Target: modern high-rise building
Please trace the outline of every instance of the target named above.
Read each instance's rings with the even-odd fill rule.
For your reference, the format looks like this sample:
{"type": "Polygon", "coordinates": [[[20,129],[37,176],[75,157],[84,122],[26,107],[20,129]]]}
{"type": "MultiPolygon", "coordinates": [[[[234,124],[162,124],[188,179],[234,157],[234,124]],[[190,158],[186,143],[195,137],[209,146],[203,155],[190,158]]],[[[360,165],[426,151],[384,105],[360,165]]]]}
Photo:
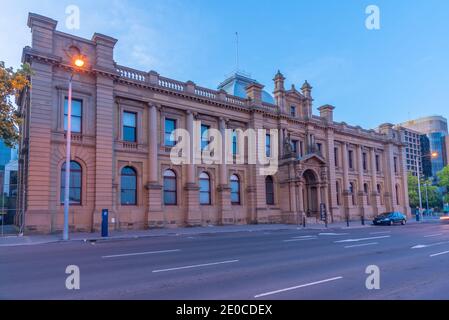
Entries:
{"type": "Polygon", "coordinates": [[[430,161],[431,167],[431,176],[436,177],[438,172],[442,170],[448,163],[448,158],[447,151],[448,153],[447,142],[448,130],[447,119],[441,116],[430,116],[408,121],[399,125],[400,126],[426,135],[429,140],[429,152],[422,153],[421,157],[423,160],[430,161]],[[437,157],[431,157],[434,153],[437,157]]]}
{"type": "Polygon", "coordinates": [[[407,171],[411,173],[415,176],[419,174],[428,177],[432,175],[431,170],[431,166],[429,161],[422,157],[422,155],[429,151],[429,141],[427,137],[419,132],[399,126],[394,127],[399,133],[401,140],[405,145],[405,158],[407,171]]]}

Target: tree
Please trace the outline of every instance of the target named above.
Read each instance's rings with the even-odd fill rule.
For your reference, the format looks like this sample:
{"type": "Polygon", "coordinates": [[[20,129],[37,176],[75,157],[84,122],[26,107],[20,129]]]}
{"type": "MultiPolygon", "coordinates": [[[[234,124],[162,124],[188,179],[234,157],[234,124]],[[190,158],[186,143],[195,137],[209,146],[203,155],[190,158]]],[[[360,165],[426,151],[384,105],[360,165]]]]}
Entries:
{"type": "MultiPolygon", "coordinates": [[[[427,190],[427,196],[429,204],[429,208],[436,208],[436,207],[440,208],[442,205],[442,199],[437,186],[432,185],[432,182],[429,178],[428,180],[422,179],[421,182],[421,188],[422,204],[425,209],[426,205],[427,205],[426,200],[426,188],[427,190]]],[[[418,178],[410,173],[408,175],[408,180],[409,198],[410,206],[413,208],[419,207],[418,178]]]]}
{"type": "Polygon", "coordinates": [[[30,86],[29,77],[31,74],[31,67],[27,64],[23,64],[18,70],[14,71],[13,68],[6,68],[4,62],[0,61],[0,139],[2,139],[7,146],[12,147],[18,142],[19,136],[19,131],[18,129],[22,119],[20,114],[15,106],[13,98],[17,99],[22,91],[26,88],[30,86]]]}
{"type": "Polygon", "coordinates": [[[445,203],[449,203],[449,195],[447,191],[449,190],[449,165],[448,165],[441,171],[437,173],[439,181],[439,186],[445,189],[444,202],[445,203]]]}

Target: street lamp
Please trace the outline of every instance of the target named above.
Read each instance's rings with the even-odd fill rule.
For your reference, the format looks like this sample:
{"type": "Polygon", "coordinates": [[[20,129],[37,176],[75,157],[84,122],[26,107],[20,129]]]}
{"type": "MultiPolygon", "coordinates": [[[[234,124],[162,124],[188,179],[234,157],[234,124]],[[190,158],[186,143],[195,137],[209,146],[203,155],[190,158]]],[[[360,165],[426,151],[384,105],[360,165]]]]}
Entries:
{"type": "Polygon", "coordinates": [[[66,142],[66,152],[65,175],[64,202],[64,212],[63,235],[63,240],[69,240],[69,217],[70,195],[70,175],[71,153],[71,124],[72,102],[72,81],[74,73],[77,69],[82,68],[85,64],[85,60],[82,55],[78,55],[73,58],[72,63],[74,67],[71,73],[69,80],[68,98],[67,109],[67,119],[66,142]]]}
{"type": "MultiPolygon", "coordinates": [[[[420,169],[417,156],[415,156],[415,163],[417,170],[418,186],[419,206],[419,216],[421,219],[423,218],[422,213],[422,202],[421,183],[421,177],[420,169]]],[[[425,158],[429,157],[432,159],[437,158],[438,156],[438,152],[433,152],[429,155],[424,155],[420,158],[425,158]]],[[[426,198],[427,196],[427,186],[426,188],[426,198]]],[[[427,208],[428,206],[428,198],[427,200],[427,208]]]]}

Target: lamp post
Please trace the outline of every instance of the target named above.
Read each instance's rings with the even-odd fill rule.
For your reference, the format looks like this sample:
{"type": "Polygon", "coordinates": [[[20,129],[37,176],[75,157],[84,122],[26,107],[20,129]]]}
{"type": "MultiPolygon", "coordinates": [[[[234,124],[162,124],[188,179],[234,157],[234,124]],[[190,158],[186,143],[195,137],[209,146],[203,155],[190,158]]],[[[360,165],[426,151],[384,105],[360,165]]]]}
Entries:
{"type": "MultiPolygon", "coordinates": [[[[72,88],[73,70],[72,72],[69,81],[68,95],[67,110],[67,118],[66,141],[66,152],[65,175],[64,202],[64,211],[63,234],[63,240],[69,240],[69,218],[70,196],[70,175],[71,153],[71,124],[72,102],[72,88]]],[[[82,68],[85,63],[84,59],[80,56],[74,58],[73,62],[74,66],[78,68],[82,68]]]]}
{"type": "MultiPolygon", "coordinates": [[[[421,221],[423,217],[422,212],[422,202],[421,183],[421,174],[419,165],[418,158],[419,157],[415,156],[415,162],[417,170],[418,186],[419,206],[419,216],[421,219],[421,221]]],[[[422,158],[425,158],[430,157],[431,159],[439,157],[437,152],[433,152],[429,155],[423,155],[422,158]]],[[[426,199],[427,197],[427,186],[426,188],[426,199]]],[[[427,200],[427,208],[428,206],[428,198],[427,200]]]]}

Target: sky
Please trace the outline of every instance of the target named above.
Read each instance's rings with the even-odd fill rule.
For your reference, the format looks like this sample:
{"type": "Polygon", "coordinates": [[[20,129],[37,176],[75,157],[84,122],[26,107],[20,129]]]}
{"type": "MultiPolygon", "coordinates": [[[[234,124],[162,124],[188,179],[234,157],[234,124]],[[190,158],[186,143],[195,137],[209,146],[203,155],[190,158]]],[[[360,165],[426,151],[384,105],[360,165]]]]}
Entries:
{"type": "Polygon", "coordinates": [[[155,70],[163,76],[183,81],[191,80],[201,86],[216,89],[219,83],[236,69],[236,31],[239,35],[239,68],[264,85],[267,91],[273,92],[273,78],[278,69],[285,75],[287,88],[294,84],[298,89],[306,79],[313,87],[314,107],[332,103],[335,107],[334,120],[373,129],[384,122],[397,123],[426,115],[442,115],[449,118],[449,0],[313,0],[144,0],[94,0],[48,1],[0,0],[0,60],[13,67],[19,67],[23,47],[30,44],[30,31],[26,24],[28,12],[42,14],[58,21],[58,30],[90,39],[96,31],[118,39],[114,59],[119,64],[145,71],[155,70]],[[80,9],[80,29],[73,30],[66,27],[66,7],[74,4],[80,9]],[[379,7],[380,30],[369,30],[364,22],[369,18],[365,10],[370,4],[379,7]]]}

